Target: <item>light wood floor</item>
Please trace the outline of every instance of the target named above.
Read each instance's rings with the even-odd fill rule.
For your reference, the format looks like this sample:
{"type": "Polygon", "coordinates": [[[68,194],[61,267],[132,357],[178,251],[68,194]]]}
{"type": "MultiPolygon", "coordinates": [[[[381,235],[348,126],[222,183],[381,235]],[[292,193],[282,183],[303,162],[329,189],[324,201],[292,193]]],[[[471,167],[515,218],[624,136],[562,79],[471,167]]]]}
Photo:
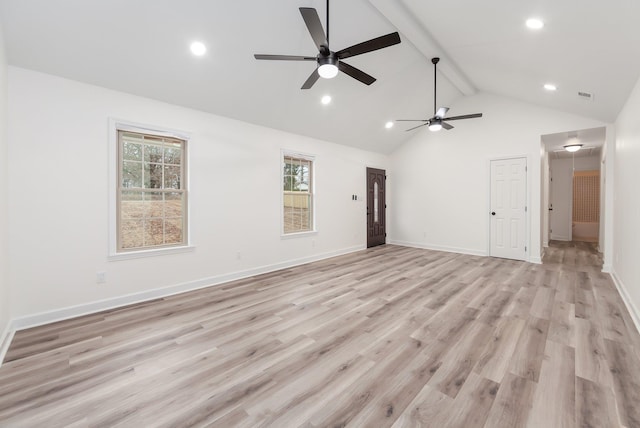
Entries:
{"type": "Polygon", "coordinates": [[[609,276],[600,272],[601,260],[589,244],[553,243],[542,265],[400,247],[389,245],[185,294],[18,332],[0,369],[0,426],[186,427],[191,426],[248,427],[262,426],[283,427],[596,427],[640,427],[640,338],[609,276]]]}

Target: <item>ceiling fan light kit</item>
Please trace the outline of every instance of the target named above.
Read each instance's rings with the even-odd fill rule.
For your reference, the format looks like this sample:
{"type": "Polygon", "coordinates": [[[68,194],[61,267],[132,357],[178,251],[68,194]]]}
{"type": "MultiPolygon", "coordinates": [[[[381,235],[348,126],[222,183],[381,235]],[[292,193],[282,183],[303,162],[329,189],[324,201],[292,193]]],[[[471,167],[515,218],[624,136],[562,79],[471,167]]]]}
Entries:
{"type": "Polygon", "coordinates": [[[328,55],[330,56],[319,58],[318,61],[319,66],[318,71],[320,77],[327,79],[333,78],[337,75],[339,70],[337,65],[338,59],[333,55],[328,55]]]}
{"type": "Polygon", "coordinates": [[[440,120],[433,120],[428,126],[429,130],[433,132],[436,132],[441,130],[443,126],[440,120]]]}
{"type": "Polygon", "coordinates": [[[303,7],[299,9],[306,26],[319,52],[316,56],[277,55],[261,54],[254,54],[255,59],[263,60],[314,61],[318,64],[316,68],[304,83],[301,89],[310,89],[320,77],[328,79],[335,77],[340,71],[367,85],[371,85],[376,79],[364,72],[344,62],[343,59],[382,49],[400,43],[401,41],[398,31],[363,42],[335,52],[330,50],[329,46],[329,0],[327,0],[326,34],[322,26],[316,9],[303,7]]]}

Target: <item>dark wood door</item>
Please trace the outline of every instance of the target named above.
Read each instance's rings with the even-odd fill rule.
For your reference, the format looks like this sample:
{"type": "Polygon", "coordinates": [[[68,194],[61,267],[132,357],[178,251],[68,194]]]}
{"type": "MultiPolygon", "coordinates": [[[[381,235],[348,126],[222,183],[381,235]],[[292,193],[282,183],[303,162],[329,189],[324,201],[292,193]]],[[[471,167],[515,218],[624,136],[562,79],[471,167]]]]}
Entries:
{"type": "Polygon", "coordinates": [[[367,168],[367,247],[371,247],[385,244],[386,232],[385,222],[386,220],[385,184],[386,178],[385,171],[380,169],[367,168]]]}

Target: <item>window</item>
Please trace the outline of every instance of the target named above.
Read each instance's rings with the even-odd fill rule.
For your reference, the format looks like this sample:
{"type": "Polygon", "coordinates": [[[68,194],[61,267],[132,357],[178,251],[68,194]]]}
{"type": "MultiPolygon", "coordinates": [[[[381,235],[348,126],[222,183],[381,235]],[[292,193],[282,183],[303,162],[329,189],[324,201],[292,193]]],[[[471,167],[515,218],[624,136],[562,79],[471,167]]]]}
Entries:
{"type": "Polygon", "coordinates": [[[305,157],[298,155],[289,155],[285,154],[283,157],[283,230],[284,234],[307,232],[314,230],[313,206],[313,158],[305,157]]]}
{"type": "Polygon", "coordinates": [[[117,228],[117,253],[169,247],[183,246],[187,244],[187,215],[186,170],[186,141],[178,138],[123,130],[117,130],[118,150],[117,228]]]}

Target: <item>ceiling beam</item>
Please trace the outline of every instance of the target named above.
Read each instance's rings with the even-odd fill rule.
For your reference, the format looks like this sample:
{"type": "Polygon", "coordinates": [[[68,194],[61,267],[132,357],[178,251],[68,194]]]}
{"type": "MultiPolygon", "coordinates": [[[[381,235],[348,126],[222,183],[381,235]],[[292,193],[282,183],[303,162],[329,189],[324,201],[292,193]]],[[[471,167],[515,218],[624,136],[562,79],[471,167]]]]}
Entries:
{"type": "Polygon", "coordinates": [[[476,93],[476,88],[471,82],[455,65],[453,61],[444,54],[442,47],[438,44],[424,27],[405,6],[402,2],[395,0],[367,0],[416,47],[420,53],[430,60],[434,56],[440,57],[441,61],[438,65],[438,69],[460,92],[466,96],[472,95],[476,93]]]}

